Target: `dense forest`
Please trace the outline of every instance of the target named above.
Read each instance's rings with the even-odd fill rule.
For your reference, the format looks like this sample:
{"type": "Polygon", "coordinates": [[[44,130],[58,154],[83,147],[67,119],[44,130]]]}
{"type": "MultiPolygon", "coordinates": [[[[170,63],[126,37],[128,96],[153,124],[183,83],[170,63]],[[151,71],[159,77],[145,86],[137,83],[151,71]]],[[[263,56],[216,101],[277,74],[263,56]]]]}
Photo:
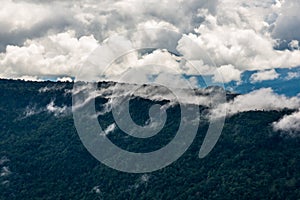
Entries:
{"type": "MultiPolygon", "coordinates": [[[[209,124],[205,121],[200,124],[196,138],[193,143],[180,159],[163,169],[148,174],[131,174],[117,171],[106,166],[95,159],[85,148],[81,142],[75,128],[71,111],[72,97],[70,92],[73,87],[72,83],[58,82],[31,82],[8,80],[0,80],[0,200],[29,199],[43,200],[54,199],[106,199],[195,199],[300,199],[300,137],[289,137],[288,134],[273,131],[271,123],[294,111],[285,109],[280,111],[252,111],[240,113],[227,118],[222,134],[217,144],[210,154],[203,159],[199,159],[198,152],[209,124]]],[[[118,129],[108,137],[120,147],[133,151],[147,151],[160,148],[169,142],[178,128],[176,124],[180,114],[179,107],[170,107],[166,128],[157,135],[147,140],[142,139],[136,140],[126,136],[118,129]]],[[[154,102],[140,98],[136,98],[131,101],[131,110],[133,118],[138,124],[147,120],[146,111],[154,102]]],[[[113,121],[112,114],[108,113],[98,118],[99,122],[108,127],[113,121]]],[[[98,99],[99,103],[106,103],[106,99],[98,99]]]]}

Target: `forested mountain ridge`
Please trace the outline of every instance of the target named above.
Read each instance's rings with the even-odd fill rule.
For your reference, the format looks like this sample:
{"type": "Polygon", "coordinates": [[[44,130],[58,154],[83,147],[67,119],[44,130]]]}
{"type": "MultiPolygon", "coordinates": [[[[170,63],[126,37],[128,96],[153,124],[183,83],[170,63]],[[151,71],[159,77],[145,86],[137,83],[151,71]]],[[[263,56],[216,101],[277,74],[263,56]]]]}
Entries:
{"type": "MultiPolygon", "coordinates": [[[[227,118],[221,137],[212,152],[206,158],[198,159],[198,153],[208,126],[207,122],[201,122],[195,141],[184,155],[170,166],[155,172],[147,174],[128,174],[111,169],[102,164],[89,154],[82,144],[74,126],[71,110],[72,101],[71,90],[74,84],[59,82],[30,82],[7,80],[0,80],[0,174],[0,199],[137,199],[300,199],[300,137],[291,137],[287,134],[274,131],[271,124],[294,111],[286,109],[279,111],[252,111],[239,113],[227,118]]],[[[149,143],[155,149],[163,146],[171,140],[177,128],[176,121],[179,114],[178,107],[173,107],[170,111],[172,115],[164,137],[153,137],[149,143]]],[[[123,140],[112,134],[109,138],[123,148],[135,151],[148,151],[144,141],[123,140]]],[[[132,101],[132,113],[138,114],[147,109],[153,102],[147,99],[137,98],[132,101]]],[[[112,116],[108,114],[98,119],[106,126],[114,122],[112,116]]],[[[141,123],[146,120],[147,116],[137,116],[136,120],[141,123]]],[[[98,101],[105,104],[105,98],[98,101]]],[[[115,131],[121,135],[120,130],[115,131]]]]}

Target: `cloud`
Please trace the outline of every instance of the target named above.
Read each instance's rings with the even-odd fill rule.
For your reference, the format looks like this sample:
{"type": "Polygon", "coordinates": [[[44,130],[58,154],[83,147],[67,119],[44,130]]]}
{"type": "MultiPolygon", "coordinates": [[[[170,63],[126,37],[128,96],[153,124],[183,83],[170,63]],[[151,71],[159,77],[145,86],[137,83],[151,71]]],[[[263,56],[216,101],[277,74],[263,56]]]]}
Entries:
{"type": "Polygon", "coordinates": [[[27,106],[25,109],[25,111],[23,113],[24,116],[20,119],[22,119],[38,114],[42,112],[43,111],[42,109],[38,109],[37,106],[27,106]]]}
{"type": "Polygon", "coordinates": [[[272,33],[274,37],[289,42],[295,40],[300,41],[300,26],[299,28],[300,20],[299,12],[300,6],[300,2],[297,0],[287,0],[283,1],[280,1],[281,6],[279,7],[278,12],[278,17],[274,24],[276,24],[272,33]]]}
{"type": "Polygon", "coordinates": [[[273,110],[281,110],[285,108],[294,109],[298,109],[300,105],[300,98],[294,97],[289,98],[283,95],[276,94],[271,88],[261,88],[263,89],[256,90],[244,95],[239,95],[232,100],[228,102],[223,104],[219,104],[215,109],[211,111],[211,117],[218,117],[224,114],[223,111],[226,107],[228,117],[240,112],[255,110],[264,110],[268,111],[273,110]]]}
{"type": "Polygon", "coordinates": [[[7,166],[3,166],[1,171],[0,176],[1,177],[9,176],[12,172],[11,172],[9,167],[7,166]]]}
{"type": "Polygon", "coordinates": [[[276,69],[270,69],[272,70],[268,70],[260,71],[251,75],[250,79],[251,83],[262,82],[262,81],[271,80],[277,79],[280,75],[281,74],[279,74],[274,70],[276,69]]]}
{"type": "MultiPolygon", "coordinates": [[[[145,55],[141,57],[135,52],[128,54],[122,58],[122,63],[113,63],[109,66],[111,67],[104,72],[107,77],[114,76],[118,77],[124,74],[128,69],[132,70],[136,70],[135,73],[143,73],[146,75],[157,75],[165,72],[173,74],[180,74],[180,72],[184,72],[180,68],[180,63],[177,62],[177,57],[173,55],[166,51],[156,50],[154,52],[145,55]]],[[[144,81],[148,81],[145,78],[144,81]]],[[[136,78],[139,79],[140,77],[136,78]]]]}
{"type": "MultiPolygon", "coordinates": [[[[217,0],[189,0],[185,1],[177,0],[172,1],[168,0],[164,1],[155,0],[142,2],[138,0],[133,0],[129,1],[125,0],[111,1],[107,0],[99,1],[95,0],[57,1],[21,0],[15,1],[11,1],[11,0],[6,2],[8,6],[19,11],[15,13],[22,13],[27,12],[25,20],[31,25],[36,24],[34,22],[40,19],[42,24],[49,25],[55,30],[51,31],[61,31],[67,29],[75,29],[79,36],[93,34],[97,40],[102,41],[113,33],[132,29],[136,29],[138,24],[155,21],[159,24],[167,24],[174,27],[182,32],[188,32],[193,31],[194,27],[201,23],[202,18],[197,16],[198,7],[206,8],[211,11],[214,11],[217,0]],[[50,21],[49,17],[61,19],[60,21],[60,25],[50,21]],[[32,14],[26,11],[29,10],[33,10],[32,14]],[[34,18],[31,23],[30,18],[34,18]]],[[[15,26],[21,17],[17,17],[15,18],[7,18],[5,21],[15,26]]]]}
{"type": "Polygon", "coordinates": [[[37,76],[33,76],[23,75],[25,76],[18,77],[14,77],[11,79],[14,79],[28,81],[40,82],[45,81],[37,76]]]}
{"type": "Polygon", "coordinates": [[[300,46],[299,48],[299,41],[297,40],[293,40],[289,43],[289,47],[294,50],[299,50],[300,46]]]}
{"type": "Polygon", "coordinates": [[[300,131],[300,112],[298,109],[298,111],[293,113],[289,115],[285,115],[283,118],[278,121],[273,123],[272,125],[273,125],[274,130],[279,131],[290,132],[288,133],[294,134],[300,131]]]}
{"type": "MultiPolygon", "coordinates": [[[[228,0],[224,1],[219,1],[216,10],[215,14],[209,13],[204,9],[200,9],[199,15],[203,16],[204,20],[195,30],[196,33],[189,33],[188,37],[198,43],[214,62],[219,67],[226,65],[231,65],[240,71],[251,70],[257,70],[279,68],[286,68],[295,67],[300,65],[300,51],[296,49],[283,51],[274,49],[278,43],[278,38],[273,38],[271,33],[272,27],[276,25],[277,16],[282,11],[277,9],[275,4],[271,1],[262,2],[260,1],[235,1],[228,0]]],[[[181,47],[181,53],[188,55],[193,53],[193,49],[189,49],[189,46],[181,47]]]]}
{"type": "Polygon", "coordinates": [[[110,125],[104,130],[105,135],[107,135],[113,132],[114,132],[117,127],[115,123],[114,123],[110,125]]]}
{"type": "Polygon", "coordinates": [[[5,163],[10,161],[6,156],[2,156],[0,160],[0,165],[6,164],[5,163]]]}
{"type": "Polygon", "coordinates": [[[64,82],[73,82],[73,79],[70,77],[60,77],[62,78],[57,78],[57,81],[64,82]]]}
{"type": "Polygon", "coordinates": [[[297,78],[299,78],[300,77],[300,73],[298,72],[288,72],[287,76],[284,78],[287,80],[291,80],[297,78]]]}
{"type": "Polygon", "coordinates": [[[214,74],[213,80],[216,82],[227,83],[231,81],[235,81],[239,82],[240,81],[241,71],[237,69],[232,65],[224,65],[220,67],[219,67],[214,74]]]}
{"type": "Polygon", "coordinates": [[[67,86],[63,84],[64,85],[57,85],[49,86],[41,87],[38,91],[40,92],[38,93],[43,93],[51,91],[57,91],[62,90],[67,86]]]}
{"type": "Polygon", "coordinates": [[[101,191],[100,186],[94,186],[92,190],[94,192],[97,194],[101,194],[101,191]]]}
{"type": "MultiPolygon", "coordinates": [[[[91,84],[88,84],[80,86],[76,86],[74,90],[72,91],[73,95],[78,95],[79,93],[83,96],[73,105],[72,109],[75,110],[87,105],[90,101],[97,97],[108,99],[108,102],[102,105],[102,109],[97,115],[102,115],[106,113],[111,111],[111,109],[118,101],[114,100],[117,98],[124,97],[129,97],[133,98],[138,97],[155,101],[162,101],[166,100],[171,102],[164,107],[168,107],[179,103],[186,104],[192,104],[205,106],[210,107],[215,102],[220,102],[224,96],[224,90],[219,87],[213,87],[202,89],[183,88],[179,88],[175,86],[171,87],[166,87],[162,85],[152,84],[145,85],[127,84],[122,84],[110,83],[107,85],[102,87],[97,90],[92,90],[91,84]]],[[[171,80],[163,80],[169,82],[171,80]]]]}
{"type": "MultiPolygon", "coordinates": [[[[21,120],[25,119],[25,118],[40,114],[45,112],[53,114],[56,117],[65,116],[71,113],[71,108],[67,106],[64,105],[60,106],[55,105],[55,104],[54,100],[52,100],[46,105],[40,105],[34,104],[36,105],[28,105],[21,114],[21,116],[17,119],[21,120]]],[[[62,90],[65,86],[60,86],[62,87],[45,87],[40,89],[39,92],[41,93],[58,90],[62,90]]]]}
{"type": "Polygon", "coordinates": [[[150,178],[150,175],[146,174],[144,174],[140,177],[141,181],[141,182],[146,183],[144,182],[148,182],[150,178]]]}
{"type": "Polygon", "coordinates": [[[46,111],[50,113],[53,113],[55,117],[56,116],[59,116],[64,115],[70,112],[70,108],[69,108],[66,106],[60,107],[55,105],[54,102],[55,101],[51,101],[46,107],[46,111]]]}
{"type": "Polygon", "coordinates": [[[47,76],[51,75],[58,76],[65,75],[76,76],[76,66],[83,62],[90,52],[97,47],[98,43],[93,36],[84,36],[78,39],[75,36],[75,31],[68,31],[66,32],[48,36],[35,40],[27,40],[22,47],[16,46],[7,46],[6,53],[0,53],[0,78],[11,78],[34,77],[34,79],[38,79],[37,77],[47,76]]]}
{"type": "Polygon", "coordinates": [[[150,180],[151,176],[147,174],[142,174],[144,175],[141,175],[139,179],[136,180],[135,184],[131,185],[129,185],[128,189],[126,191],[136,190],[137,189],[141,186],[143,185],[147,186],[150,180]]]}
{"type": "Polygon", "coordinates": [[[21,1],[17,2],[12,0],[8,0],[1,3],[0,14],[0,24],[1,28],[0,33],[0,51],[5,50],[7,45],[22,45],[25,40],[41,37],[45,35],[50,31],[62,31],[72,23],[72,18],[71,13],[66,10],[63,6],[56,3],[48,4],[38,4],[31,2],[27,2],[21,1]]]}
{"type": "MultiPolygon", "coordinates": [[[[239,73],[247,70],[263,70],[281,67],[290,68],[300,65],[300,52],[298,47],[299,37],[298,14],[299,2],[295,0],[278,1],[270,0],[265,1],[227,0],[222,1],[212,0],[189,0],[161,1],[157,0],[147,1],[131,0],[105,1],[89,0],[65,1],[19,0],[15,1],[9,0],[2,4],[0,15],[0,24],[3,28],[0,32],[0,47],[5,51],[0,54],[0,78],[18,78],[23,76],[38,77],[46,75],[65,77],[74,77],[78,69],[77,64],[83,61],[100,42],[113,35],[128,30],[156,28],[165,28],[186,34],[183,38],[169,38],[176,45],[175,50],[183,54],[198,68],[196,72],[189,67],[183,72],[194,75],[197,73],[214,75],[216,81],[220,81],[220,77],[216,76],[211,64],[214,63],[224,75],[224,82],[239,81],[239,73]],[[290,50],[281,50],[273,49],[284,40],[290,45],[290,50]],[[188,39],[193,41],[201,47],[203,51],[198,51],[188,39]],[[204,51],[209,57],[203,55],[204,51]]],[[[132,58],[131,63],[138,59],[141,64],[156,59],[163,64],[169,63],[171,57],[156,52],[142,59],[132,58]]],[[[145,44],[150,39],[141,34],[137,36],[133,36],[136,41],[145,44]]],[[[126,44],[122,38],[114,38],[121,48],[126,44]]],[[[158,41],[163,44],[170,35],[167,34],[158,41]]],[[[116,67],[114,71],[124,71],[124,64],[116,67]]],[[[182,71],[186,65],[181,65],[182,71]]]]}

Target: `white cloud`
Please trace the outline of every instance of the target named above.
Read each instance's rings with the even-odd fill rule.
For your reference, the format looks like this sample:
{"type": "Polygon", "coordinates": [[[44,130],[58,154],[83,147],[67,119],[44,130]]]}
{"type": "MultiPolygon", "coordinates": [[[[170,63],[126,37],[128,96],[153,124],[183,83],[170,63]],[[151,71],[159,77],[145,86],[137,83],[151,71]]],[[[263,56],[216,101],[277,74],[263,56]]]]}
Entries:
{"type": "Polygon", "coordinates": [[[20,119],[25,118],[30,117],[30,116],[38,114],[42,112],[44,110],[40,109],[39,109],[35,106],[27,106],[25,109],[25,110],[23,114],[24,116],[20,119]]]}
{"type": "Polygon", "coordinates": [[[94,192],[97,194],[101,194],[101,191],[100,186],[94,186],[92,190],[94,192]]]}
{"type": "Polygon", "coordinates": [[[150,179],[150,175],[146,174],[143,174],[140,178],[136,180],[135,184],[131,185],[130,185],[128,190],[134,190],[138,189],[141,185],[145,185],[147,186],[150,179]]]}
{"type": "Polygon", "coordinates": [[[141,182],[143,182],[144,183],[149,181],[150,177],[148,174],[143,174],[141,177],[141,182]]]}
{"type": "Polygon", "coordinates": [[[65,87],[65,85],[55,85],[51,86],[47,86],[43,87],[38,90],[40,94],[41,93],[48,92],[50,91],[54,91],[63,90],[65,87]]]}
{"type": "Polygon", "coordinates": [[[15,2],[11,0],[7,0],[9,1],[5,1],[1,2],[0,15],[0,24],[5,24],[6,26],[7,31],[12,32],[21,29],[30,29],[36,24],[48,18],[53,15],[51,9],[47,6],[25,2],[15,2]],[[13,15],[11,14],[14,13],[13,15]]]}
{"type": "Polygon", "coordinates": [[[278,17],[274,24],[275,24],[274,30],[273,30],[272,34],[273,34],[275,38],[279,38],[282,40],[291,41],[296,40],[300,41],[300,26],[299,28],[300,20],[299,12],[300,6],[300,2],[297,0],[283,0],[285,1],[281,1],[282,6],[278,9],[278,17]]]}
{"type": "Polygon", "coordinates": [[[231,116],[237,113],[242,112],[254,110],[268,110],[266,111],[275,110],[280,110],[285,108],[294,109],[298,109],[300,105],[300,98],[294,97],[289,98],[283,95],[276,94],[271,88],[261,88],[263,89],[256,90],[247,94],[237,96],[229,102],[220,105],[215,109],[211,111],[211,117],[217,117],[224,114],[223,111],[225,107],[227,111],[227,115],[231,116]]]}
{"type": "Polygon", "coordinates": [[[70,77],[60,77],[62,78],[58,78],[57,81],[64,82],[73,82],[72,78],[70,77]]]}
{"type": "Polygon", "coordinates": [[[297,40],[292,40],[289,44],[289,46],[290,48],[295,50],[299,50],[300,46],[299,48],[299,41],[297,40]]]}
{"type": "Polygon", "coordinates": [[[137,29],[155,29],[153,28],[157,29],[159,28],[168,29],[174,31],[179,32],[179,29],[172,24],[169,23],[164,21],[149,20],[149,21],[144,22],[140,23],[137,25],[137,29]]]}
{"type": "Polygon", "coordinates": [[[137,70],[144,73],[148,75],[161,74],[159,73],[167,72],[173,74],[181,74],[179,73],[183,71],[180,68],[180,63],[177,62],[176,56],[174,56],[168,52],[166,51],[157,50],[152,53],[148,54],[147,54],[141,57],[140,58],[136,52],[133,52],[129,54],[128,54],[122,58],[122,63],[112,63],[106,73],[107,76],[116,76],[117,74],[117,77],[125,72],[129,69],[137,68],[137,70]]]}
{"type": "MultiPolygon", "coordinates": [[[[65,15],[69,17],[70,22],[64,26],[65,29],[70,27],[78,32],[79,35],[88,35],[93,34],[100,42],[113,33],[131,29],[136,29],[138,24],[144,23],[147,21],[154,21],[161,25],[167,24],[167,27],[175,27],[182,32],[188,32],[192,31],[196,24],[201,23],[201,18],[197,16],[197,11],[199,7],[204,7],[212,11],[214,10],[217,0],[186,0],[188,1],[176,0],[171,1],[169,0],[162,1],[156,0],[147,1],[131,0],[121,0],[115,1],[105,0],[99,1],[95,0],[61,1],[51,1],[19,0],[18,4],[28,4],[32,6],[38,5],[44,8],[50,8],[50,12],[58,14],[58,11],[62,10],[65,15]]],[[[10,3],[13,7],[15,4],[10,3]]]]}
{"type": "Polygon", "coordinates": [[[298,72],[288,72],[287,76],[284,78],[287,80],[291,80],[297,78],[299,78],[300,77],[300,73],[298,72]]]}
{"type": "Polygon", "coordinates": [[[11,172],[9,167],[7,166],[3,166],[0,174],[0,177],[4,177],[9,175],[13,172],[11,172]]]}
{"type": "Polygon", "coordinates": [[[66,114],[69,112],[70,112],[70,108],[69,108],[66,106],[60,107],[55,105],[54,102],[55,101],[51,101],[46,107],[46,109],[49,113],[53,113],[55,115],[53,116],[58,116],[66,114]]]}
{"type": "Polygon", "coordinates": [[[116,124],[114,123],[110,125],[104,130],[105,135],[107,135],[115,131],[116,127],[116,124]]]}
{"type": "Polygon", "coordinates": [[[260,71],[251,75],[250,79],[251,83],[262,82],[262,81],[271,80],[277,79],[280,75],[274,70],[276,69],[271,69],[273,70],[268,70],[260,71]]]}
{"type": "Polygon", "coordinates": [[[285,115],[283,118],[278,121],[273,123],[273,126],[274,130],[278,131],[278,130],[286,132],[295,133],[300,131],[300,110],[289,115],[285,115]]]}
{"type": "Polygon", "coordinates": [[[68,26],[72,24],[72,11],[69,10],[64,6],[58,2],[53,2],[50,4],[43,4],[31,2],[19,1],[11,0],[1,1],[0,16],[0,24],[1,28],[0,33],[0,51],[3,51],[7,45],[21,45],[25,40],[30,39],[41,37],[48,34],[50,32],[62,31],[68,26]]]}
{"type": "MultiPolygon", "coordinates": [[[[260,2],[262,1],[237,1],[228,0],[224,1],[219,1],[215,15],[209,13],[204,10],[200,10],[199,15],[202,15],[205,20],[199,27],[195,29],[197,34],[191,33],[187,35],[193,40],[199,44],[215,63],[218,66],[228,65],[230,64],[241,71],[248,70],[255,70],[270,69],[280,67],[295,67],[300,65],[300,51],[296,50],[292,51],[287,50],[285,51],[275,50],[274,48],[277,44],[276,38],[272,38],[270,32],[274,22],[277,18],[270,20],[270,13],[276,14],[278,11],[271,6],[274,5],[272,1],[260,2]]],[[[194,51],[187,46],[185,47],[180,48],[186,51],[181,50],[185,55],[194,51]]]]}
{"type": "MultiPolygon", "coordinates": [[[[180,88],[176,86],[176,85],[172,87],[173,82],[170,82],[175,79],[168,80],[161,76],[162,80],[171,84],[170,87],[155,84],[153,85],[150,84],[141,86],[133,84],[111,84],[98,90],[91,90],[90,84],[75,88],[77,89],[73,91],[74,96],[80,92],[85,96],[74,104],[72,108],[74,110],[81,108],[89,103],[93,99],[96,97],[100,97],[110,100],[102,106],[102,110],[96,114],[101,115],[111,111],[111,108],[119,101],[113,101],[117,97],[122,97],[129,96],[133,98],[138,97],[155,101],[167,100],[171,103],[165,107],[172,106],[180,102],[183,104],[193,104],[206,106],[210,107],[214,102],[218,102],[222,101],[224,96],[223,89],[218,87],[214,87],[202,89],[199,89],[195,92],[193,89],[184,87],[185,88],[180,88]]],[[[183,86],[187,83],[182,82],[183,86]]]]}
{"type": "Polygon", "coordinates": [[[216,70],[216,71],[214,75],[213,80],[216,82],[227,83],[231,81],[235,81],[239,82],[240,81],[241,71],[237,69],[232,65],[224,65],[220,67],[216,70]]]}
{"type": "Polygon", "coordinates": [[[14,78],[12,79],[15,79],[27,81],[30,81],[41,82],[45,80],[39,78],[36,76],[29,76],[25,75],[20,77],[14,78]]]}
{"type": "Polygon", "coordinates": [[[193,76],[189,78],[189,82],[192,88],[199,88],[199,82],[197,78],[193,76]]]}
{"type": "Polygon", "coordinates": [[[84,36],[78,39],[75,36],[74,31],[69,31],[57,34],[34,40],[27,40],[22,47],[16,46],[7,46],[6,52],[0,54],[0,78],[18,78],[39,80],[37,77],[51,75],[66,75],[75,76],[76,72],[76,66],[83,62],[92,50],[96,48],[98,44],[93,36],[84,36]]]}

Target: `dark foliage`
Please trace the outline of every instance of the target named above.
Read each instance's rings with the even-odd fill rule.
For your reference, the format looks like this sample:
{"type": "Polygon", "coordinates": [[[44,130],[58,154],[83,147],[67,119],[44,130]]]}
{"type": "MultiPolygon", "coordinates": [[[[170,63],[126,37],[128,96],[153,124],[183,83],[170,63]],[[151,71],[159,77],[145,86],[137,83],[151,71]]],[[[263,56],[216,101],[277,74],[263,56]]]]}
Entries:
{"type": "MultiPolygon", "coordinates": [[[[276,199],[300,199],[300,139],[288,137],[272,130],[271,123],[292,112],[288,110],[264,112],[256,111],[241,113],[227,119],[220,139],[211,153],[203,159],[198,159],[198,153],[208,125],[205,121],[201,123],[195,141],[184,155],[171,165],[161,170],[148,174],[128,174],[111,169],[100,163],[88,153],[82,144],[76,132],[71,114],[56,116],[43,109],[53,100],[57,106],[71,106],[71,95],[65,92],[73,87],[71,83],[61,83],[43,82],[39,83],[7,80],[0,80],[0,170],[9,169],[10,173],[0,176],[0,200],[18,199],[22,200],[27,199],[45,200],[50,199],[143,199],[276,199]],[[34,108],[37,112],[31,115],[25,112],[29,108],[34,108]],[[39,92],[40,88],[53,88],[45,92],[39,92]]],[[[179,108],[175,107],[168,110],[169,114],[166,128],[156,136],[146,141],[130,138],[124,139],[121,131],[117,130],[118,134],[111,134],[110,139],[123,148],[133,151],[147,151],[161,148],[171,140],[178,127],[179,108]]],[[[143,124],[148,118],[147,109],[154,103],[148,100],[136,99],[131,102],[131,110],[133,118],[138,124],[143,124]]],[[[99,118],[99,122],[106,126],[114,122],[112,117],[109,113],[99,118]]],[[[104,98],[98,101],[104,103],[104,98]]]]}

